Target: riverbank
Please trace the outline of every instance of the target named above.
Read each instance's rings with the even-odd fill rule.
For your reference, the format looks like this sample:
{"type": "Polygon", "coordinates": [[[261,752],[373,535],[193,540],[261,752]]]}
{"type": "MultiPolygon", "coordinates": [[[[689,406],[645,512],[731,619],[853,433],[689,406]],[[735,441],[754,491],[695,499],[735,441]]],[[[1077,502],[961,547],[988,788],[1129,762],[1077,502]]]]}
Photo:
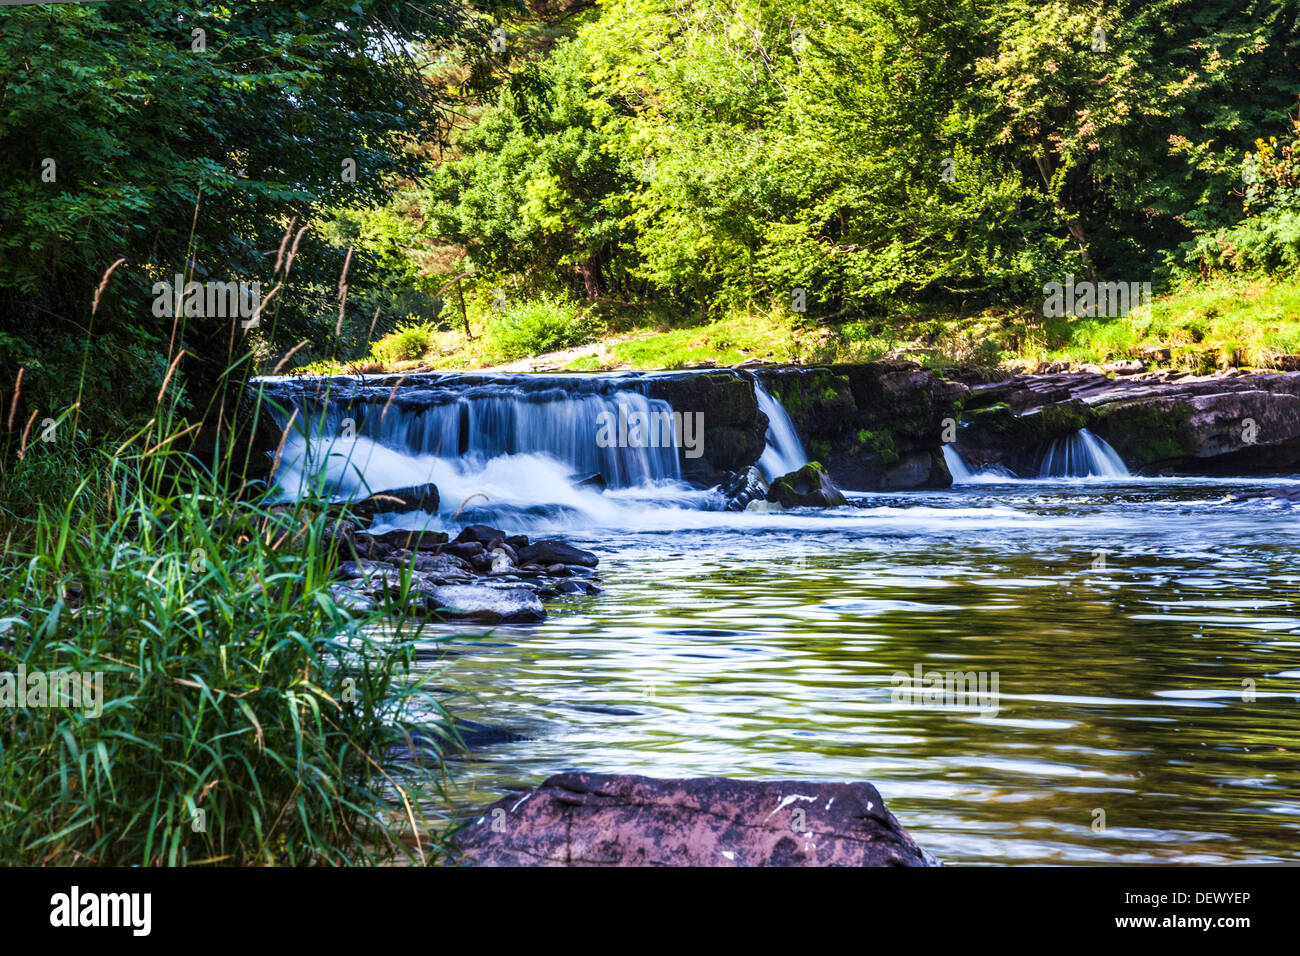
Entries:
{"type": "Polygon", "coordinates": [[[735,366],[755,362],[814,364],[908,359],[932,369],[999,369],[1024,373],[1099,369],[1122,362],[1148,371],[1165,368],[1199,375],[1225,368],[1292,370],[1300,367],[1300,287],[1287,280],[1225,279],[1193,284],[1162,296],[1120,318],[1045,318],[1038,306],[987,309],[976,313],[912,306],[887,314],[823,321],[808,313],[748,311],[709,321],[611,303],[551,305],[550,321],[561,326],[581,318],[589,342],[505,360],[487,335],[493,314],[488,310],[469,319],[474,338],[469,340],[457,322],[443,331],[431,323],[380,340],[369,358],[352,363],[324,363],[309,367],[312,374],[355,370],[401,372],[471,370],[517,372],[640,370],[735,366]]]}

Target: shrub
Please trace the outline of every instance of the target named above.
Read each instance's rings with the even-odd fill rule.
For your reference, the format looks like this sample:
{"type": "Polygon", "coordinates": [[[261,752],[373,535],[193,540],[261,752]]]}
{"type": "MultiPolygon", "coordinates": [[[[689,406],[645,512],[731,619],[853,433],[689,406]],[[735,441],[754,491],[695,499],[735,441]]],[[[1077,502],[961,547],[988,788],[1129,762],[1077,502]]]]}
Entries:
{"type": "Polygon", "coordinates": [[[372,354],[377,361],[390,364],[397,362],[418,360],[424,357],[436,342],[437,325],[433,322],[409,321],[400,325],[392,332],[374,344],[372,354]]]}
{"type": "Polygon", "coordinates": [[[485,335],[485,345],[499,360],[506,361],[585,344],[593,340],[598,332],[598,322],[573,300],[563,295],[544,295],[508,307],[495,313],[489,320],[485,335]]]}

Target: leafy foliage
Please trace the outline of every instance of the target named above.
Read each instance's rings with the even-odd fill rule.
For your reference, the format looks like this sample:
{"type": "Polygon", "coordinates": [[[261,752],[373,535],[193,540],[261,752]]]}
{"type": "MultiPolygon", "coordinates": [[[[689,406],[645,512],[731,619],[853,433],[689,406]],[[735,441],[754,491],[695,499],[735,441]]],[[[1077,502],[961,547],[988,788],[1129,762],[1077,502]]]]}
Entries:
{"type": "Polygon", "coordinates": [[[593,339],[597,328],[595,321],[568,296],[549,294],[508,306],[493,315],[487,324],[486,347],[498,360],[505,361],[585,344],[593,339]]]}
{"type": "Polygon", "coordinates": [[[1276,68],[1300,55],[1296,0],[1119,2],[943,0],[795,0],[776,7],[752,0],[614,0],[539,65],[536,92],[510,88],[458,142],[461,157],[439,168],[430,194],[433,229],[467,246],[473,262],[492,275],[512,274],[534,288],[557,281],[587,295],[615,293],[714,311],[794,302],[800,289],[810,314],[832,319],[905,302],[1028,303],[1067,272],[1136,281],[1161,278],[1167,250],[1236,223],[1259,196],[1241,189],[1240,172],[1247,153],[1279,191],[1291,188],[1290,155],[1259,138],[1281,127],[1300,87],[1294,71],[1276,68]]]}
{"type": "MultiPolygon", "coordinates": [[[[333,209],[374,206],[423,162],[410,144],[443,136],[449,119],[437,88],[425,82],[410,51],[417,40],[435,49],[459,43],[468,53],[485,49],[486,24],[445,0],[419,5],[372,0],[327,0],[291,5],[268,0],[189,6],[146,0],[137,3],[24,5],[0,11],[0,250],[0,368],[10,382],[18,366],[28,366],[28,398],[46,408],[62,407],[78,397],[82,350],[48,346],[93,330],[91,375],[111,389],[111,378],[137,374],[128,358],[138,347],[163,353],[177,343],[188,351],[179,375],[195,380],[194,395],[208,396],[235,355],[255,350],[270,359],[304,339],[315,352],[337,349],[338,290],[347,249],[328,242],[320,227],[297,233],[333,209]],[[152,314],[153,284],[183,273],[187,280],[262,281],[267,295],[286,251],[281,239],[291,222],[298,246],[295,267],[260,326],[250,333],[217,318],[161,320],[152,314]],[[105,288],[92,321],[92,301],[107,267],[125,259],[105,288]]],[[[377,250],[362,249],[350,261],[348,279],[362,305],[369,274],[388,264],[377,250]]],[[[82,404],[91,417],[136,410],[150,390],[82,404]]]]}

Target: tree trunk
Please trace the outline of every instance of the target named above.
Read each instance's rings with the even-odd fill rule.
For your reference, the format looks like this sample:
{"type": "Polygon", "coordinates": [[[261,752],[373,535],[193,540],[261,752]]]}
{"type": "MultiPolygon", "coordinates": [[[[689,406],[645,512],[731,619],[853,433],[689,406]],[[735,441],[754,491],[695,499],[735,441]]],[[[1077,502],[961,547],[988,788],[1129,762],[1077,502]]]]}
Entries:
{"type": "Polygon", "coordinates": [[[588,299],[596,299],[600,294],[600,275],[599,254],[593,254],[578,267],[584,284],[585,294],[588,299]]]}

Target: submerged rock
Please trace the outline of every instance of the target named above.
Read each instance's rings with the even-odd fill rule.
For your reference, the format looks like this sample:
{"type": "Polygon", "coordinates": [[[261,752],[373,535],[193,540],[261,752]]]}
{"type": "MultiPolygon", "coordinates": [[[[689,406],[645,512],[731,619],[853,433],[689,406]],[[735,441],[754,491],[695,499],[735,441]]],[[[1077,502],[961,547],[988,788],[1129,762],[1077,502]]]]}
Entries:
{"type": "Polygon", "coordinates": [[[736,780],[722,777],[661,780],[644,776],[566,773],[551,777],[538,788],[501,799],[455,838],[454,860],[469,866],[936,866],[938,861],[915,844],[871,784],[736,780]]]}
{"type": "Polygon", "coordinates": [[[575,487],[581,487],[592,488],[604,492],[607,488],[607,482],[603,475],[599,473],[596,473],[585,476],[579,476],[575,475],[571,479],[575,487]]]}
{"type": "Polygon", "coordinates": [[[450,619],[465,620],[486,624],[533,623],[545,620],[546,612],[539,599],[533,591],[522,587],[505,589],[474,585],[434,586],[429,593],[431,608],[439,615],[450,619]]]}
{"type": "Polygon", "coordinates": [[[810,462],[797,470],[773,481],[766,500],[780,503],[783,508],[803,506],[820,507],[831,507],[847,505],[847,501],[819,462],[810,462]]]}

